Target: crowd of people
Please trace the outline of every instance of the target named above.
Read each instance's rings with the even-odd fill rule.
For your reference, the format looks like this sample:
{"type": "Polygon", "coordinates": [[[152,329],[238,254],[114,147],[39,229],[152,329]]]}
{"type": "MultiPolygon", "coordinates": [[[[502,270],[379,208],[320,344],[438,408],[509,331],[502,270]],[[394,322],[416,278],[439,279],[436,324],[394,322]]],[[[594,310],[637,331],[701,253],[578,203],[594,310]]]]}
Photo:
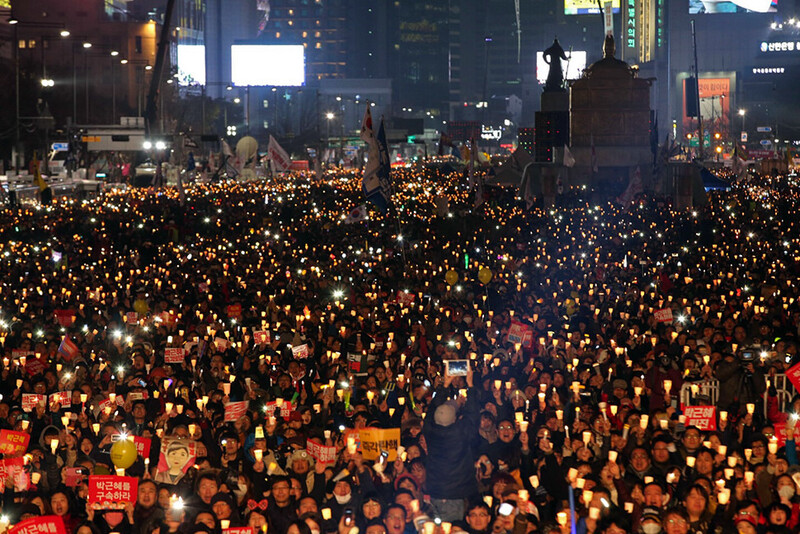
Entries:
{"type": "Polygon", "coordinates": [[[113,191],[91,201],[57,200],[51,207],[32,206],[0,212],[0,342],[3,348],[0,428],[31,436],[25,451],[4,450],[1,529],[38,516],[60,515],[68,534],[307,534],[596,533],[800,533],[800,472],[793,429],[800,402],[783,376],[798,363],[800,241],[794,214],[798,207],[795,176],[753,177],[725,192],[710,193],[708,205],[679,211],[666,200],[643,197],[630,207],[595,201],[592,190],[567,190],[556,206],[527,208],[514,191],[501,191],[474,210],[456,176],[418,168],[396,172],[393,214],[346,220],[346,213],[363,202],[358,175],[332,171],[319,181],[298,174],[263,182],[206,184],[188,187],[185,202],[174,189],[113,191]],[[133,496],[108,504],[93,498],[92,479],[105,476],[134,477],[139,482],[133,496]],[[133,440],[138,449],[129,466],[115,453],[117,443],[133,440]]]}

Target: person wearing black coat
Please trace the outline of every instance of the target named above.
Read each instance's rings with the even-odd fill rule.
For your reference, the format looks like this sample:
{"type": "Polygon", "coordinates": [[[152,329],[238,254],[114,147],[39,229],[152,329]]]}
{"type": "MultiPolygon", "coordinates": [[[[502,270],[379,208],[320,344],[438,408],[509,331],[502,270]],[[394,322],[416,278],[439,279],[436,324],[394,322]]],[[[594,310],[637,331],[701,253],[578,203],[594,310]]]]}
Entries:
{"type": "Polygon", "coordinates": [[[428,454],[426,458],[427,480],[427,489],[431,499],[431,504],[438,512],[441,519],[449,522],[463,520],[465,511],[465,500],[477,494],[477,485],[475,469],[476,452],[473,447],[477,441],[477,432],[479,416],[478,391],[474,389],[471,369],[465,379],[469,388],[466,399],[450,388],[453,377],[445,376],[444,387],[437,388],[432,399],[422,431],[428,447],[428,454]],[[457,397],[456,401],[451,399],[457,397]]]}

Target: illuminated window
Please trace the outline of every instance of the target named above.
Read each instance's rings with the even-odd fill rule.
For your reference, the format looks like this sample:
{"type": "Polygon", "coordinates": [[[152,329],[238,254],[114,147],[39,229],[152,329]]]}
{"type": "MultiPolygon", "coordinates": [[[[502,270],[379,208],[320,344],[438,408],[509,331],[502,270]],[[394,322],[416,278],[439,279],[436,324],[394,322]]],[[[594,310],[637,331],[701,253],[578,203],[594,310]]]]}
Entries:
{"type": "Polygon", "coordinates": [[[28,41],[28,48],[31,49],[36,48],[37,44],[37,41],[34,39],[32,39],[28,41]]]}
{"type": "Polygon", "coordinates": [[[317,38],[321,37],[321,33],[320,31],[316,31],[314,36],[317,38]]]}
{"type": "Polygon", "coordinates": [[[320,20],[316,20],[315,22],[318,27],[320,24],[320,20]]]}
{"type": "Polygon", "coordinates": [[[276,32],[276,38],[280,38],[281,36],[280,32],[276,32]]]}
{"type": "Polygon", "coordinates": [[[303,38],[307,38],[308,34],[308,32],[303,30],[302,35],[303,38]]]}
{"type": "Polygon", "coordinates": [[[23,49],[27,48],[27,41],[23,39],[20,39],[18,43],[18,48],[23,49]]]}
{"type": "Polygon", "coordinates": [[[321,49],[322,45],[321,43],[317,42],[315,46],[316,49],[321,49]]]}
{"type": "Polygon", "coordinates": [[[293,21],[291,20],[289,20],[288,23],[289,26],[292,26],[293,25],[293,21]]]}

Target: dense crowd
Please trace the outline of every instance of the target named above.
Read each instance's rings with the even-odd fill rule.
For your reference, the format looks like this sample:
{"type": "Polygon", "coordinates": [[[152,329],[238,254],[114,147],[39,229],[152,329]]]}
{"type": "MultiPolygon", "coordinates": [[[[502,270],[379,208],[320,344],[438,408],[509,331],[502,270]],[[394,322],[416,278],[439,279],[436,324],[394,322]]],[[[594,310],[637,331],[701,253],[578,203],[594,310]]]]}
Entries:
{"type": "Polygon", "coordinates": [[[5,450],[1,528],[41,515],[60,515],[69,534],[239,533],[240,526],[271,534],[411,534],[567,532],[588,533],[800,533],[799,470],[793,430],[799,401],[778,377],[798,363],[797,338],[800,325],[798,206],[794,176],[752,177],[727,192],[712,193],[706,206],[676,211],[668,201],[643,197],[630,207],[594,201],[591,190],[567,190],[552,207],[528,207],[509,190],[495,190],[486,204],[474,210],[456,175],[418,169],[395,173],[395,210],[350,224],[345,215],[361,202],[359,176],[332,172],[319,182],[298,174],[265,182],[195,185],[182,201],[174,189],[113,191],[93,200],[5,210],[0,215],[0,342],[3,348],[0,428],[30,435],[26,451],[5,450]],[[133,476],[139,483],[129,502],[123,494],[98,503],[90,477],[133,476]]]}

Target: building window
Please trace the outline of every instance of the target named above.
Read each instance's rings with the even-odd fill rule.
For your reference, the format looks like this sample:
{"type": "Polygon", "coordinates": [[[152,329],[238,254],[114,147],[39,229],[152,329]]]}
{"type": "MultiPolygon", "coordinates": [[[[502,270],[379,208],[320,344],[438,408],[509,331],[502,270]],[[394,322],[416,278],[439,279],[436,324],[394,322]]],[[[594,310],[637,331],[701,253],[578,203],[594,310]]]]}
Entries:
{"type": "Polygon", "coordinates": [[[316,49],[321,49],[322,45],[320,42],[317,42],[315,46],[316,49]]]}
{"type": "Polygon", "coordinates": [[[136,36],[135,37],[135,53],[140,54],[142,53],[142,37],[138,35],[136,36]]]}
{"type": "Polygon", "coordinates": [[[280,38],[281,37],[281,33],[280,32],[276,32],[275,36],[276,38],[280,38]]]}
{"type": "Polygon", "coordinates": [[[262,103],[264,109],[265,107],[265,109],[269,107],[269,101],[267,100],[263,100],[262,103]]]}
{"type": "Polygon", "coordinates": [[[23,49],[27,48],[27,41],[23,39],[20,39],[18,42],[18,48],[23,49]]]}

